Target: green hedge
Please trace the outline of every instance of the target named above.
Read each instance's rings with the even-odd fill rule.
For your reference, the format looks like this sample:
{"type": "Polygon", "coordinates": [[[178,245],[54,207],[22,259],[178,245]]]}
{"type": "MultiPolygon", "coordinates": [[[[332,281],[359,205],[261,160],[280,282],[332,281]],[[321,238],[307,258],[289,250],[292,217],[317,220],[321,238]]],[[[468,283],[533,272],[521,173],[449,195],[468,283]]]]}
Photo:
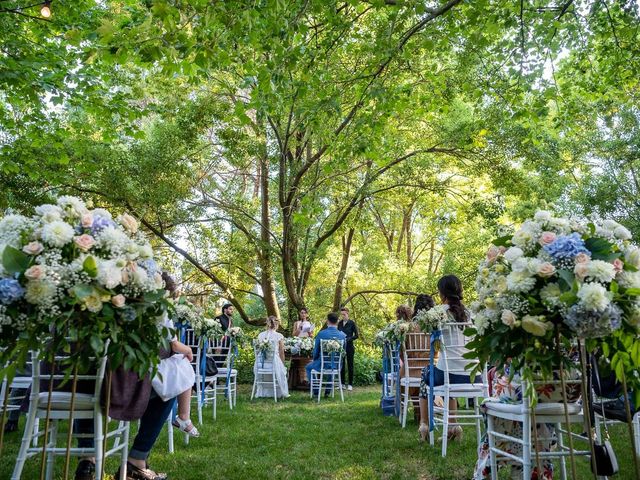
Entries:
{"type": "MultiPolygon", "coordinates": [[[[376,383],[376,377],[381,368],[381,351],[379,348],[364,344],[357,341],[356,343],[354,382],[356,386],[364,386],[376,383]]],[[[253,380],[254,353],[250,344],[239,349],[239,354],[234,367],[238,370],[238,383],[251,384],[253,380]]]]}

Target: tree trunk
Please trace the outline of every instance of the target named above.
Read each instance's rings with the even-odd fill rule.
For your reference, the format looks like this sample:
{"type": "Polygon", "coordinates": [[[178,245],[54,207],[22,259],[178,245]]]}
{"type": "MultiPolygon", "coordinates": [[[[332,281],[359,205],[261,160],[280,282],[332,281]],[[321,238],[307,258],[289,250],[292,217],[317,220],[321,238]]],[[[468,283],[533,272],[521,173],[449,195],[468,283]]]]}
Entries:
{"type": "Polygon", "coordinates": [[[260,162],[260,182],[261,204],[261,246],[258,258],[261,269],[261,285],[263,293],[265,306],[268,316],[272,315],[280,319],[280,309],[277,301],[271,254],[270,222],[269,207],[269,165],[266,150],[261,157],[260,162]]]}
{"type": "Polygon", "coordinates": [[[354,228],[350,228],[347,233],[347,235],[342,237],[342,257],[340,269],[336,282],[332,310],[337,312],[342,306],[343,285],[347,270],[350,254],[352,242],[355,230],[354,228]]]}

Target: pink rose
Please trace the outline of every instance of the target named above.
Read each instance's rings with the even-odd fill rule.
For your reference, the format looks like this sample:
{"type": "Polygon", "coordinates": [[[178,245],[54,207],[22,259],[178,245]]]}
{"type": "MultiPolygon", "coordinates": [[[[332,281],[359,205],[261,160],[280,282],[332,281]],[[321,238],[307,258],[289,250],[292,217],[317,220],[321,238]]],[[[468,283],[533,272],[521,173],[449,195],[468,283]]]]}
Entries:
{"type": "Polygon", "coordinates": [[[577,278],[582,281],[586,278],[588,274],[589,264],[588,262],[580,262],[575,265],[574,272],[577,278]]]}
{"type": "Polygon", "coordinates": [[[86,228],[90,228],[93,224],[93,215],[90,213],[86,213],[81,216],[81,223],[82,227],[86,228]]]}
{"type": "Polygon", "coordinates": [[[538,272],[537,272],[539,276],[544,278],[548,278],[554,275],[556,271],[556,269],[554,265],[553,265],[549,262],[543,262],[543,263],[539,265],[538,270],[538,272]]]}
{"type": "Polygon", "coordinates": [[[543,232],[540,238],[539,243],[542,245],[547,245],[553,243],[556,239],[556,234],[552,232],[546,231],[544,232],[543,232]]]}
{"type": "Polygon", "coordinates": [[[42,252],[44,248],[42,244],[41,243],[36,241],[33,241],[23,247],[22,251],[27,254],[32,255],[37,255],[42,252]]]}
{"type": "Polygon", "coordinates": [[[125,295],[119,294],[112,297],[111,298],[111,302],[116,308],[120,308],[124,306],[126,300],[124,296],[125,295]]]}
{"type": "Polygon", "coordinates": [[[612,262],[615,272],[618,273],[624,270],[624,263],[618,258],[617,258],[612,262]]]}
{"type": "Polygon", "coordinates": [[[95,244],[95,240],[92,236],[87,234],[84,234],[79,236],[74,237],[74,241],[75,243],[81,251],[85,252],[92,248],[95,244]]]}
{"type": "Polygon", "coordinates": [[[588,263],[590,260],[591,259],[589,255],[585,253],[579,253],[575,258],[576,263],[588,263]]]}
{"type": "Polygon", "coordinates": [[[24,274],[27,279],[32,280],[40,280],[45,274],[45,268],[41,265],[33,265],[33,266],[26,270],[24,274]]]}

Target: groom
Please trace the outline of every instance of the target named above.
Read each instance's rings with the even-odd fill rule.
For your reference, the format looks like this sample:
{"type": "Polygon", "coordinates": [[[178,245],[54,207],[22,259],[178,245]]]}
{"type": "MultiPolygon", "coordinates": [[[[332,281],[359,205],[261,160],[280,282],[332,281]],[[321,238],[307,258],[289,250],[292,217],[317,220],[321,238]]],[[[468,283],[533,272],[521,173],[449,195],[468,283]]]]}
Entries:
{"type": "MultiPolygon", "coordinates": [[[[320,360],[321,351],[320,346],[321,340],[326,340],[335,339],[344,341],[346,337],[344,333],[338,330],[337,326],[339,318],[337,314],[332,312],[327,315],[327,328],[322,330],[316,335],[315,340],[313,354],[313,361],[306,366],[307,379],[311,382],[311,371],[315,369],[319,371],[321,366],[321,358],[320,360]]],[[[319,394],[315,390],[314,395],[319,394]]]]}

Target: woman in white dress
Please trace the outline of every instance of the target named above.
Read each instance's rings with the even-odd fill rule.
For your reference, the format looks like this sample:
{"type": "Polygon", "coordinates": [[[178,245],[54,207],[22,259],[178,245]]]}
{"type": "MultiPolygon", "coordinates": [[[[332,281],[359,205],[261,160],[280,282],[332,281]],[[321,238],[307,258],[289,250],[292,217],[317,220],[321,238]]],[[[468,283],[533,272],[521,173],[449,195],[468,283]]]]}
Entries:
{"type": "Polygon", "coordinates": [[[299,320],[294,323],[293,328],[293,337],[313,337],[314,329],[314,325],[310,322],[309,317],[308,310],[303,307],[299,312],[299,320]]]}
{"type": "MultiPolygon", "coordinates": [[[[284,362],[284,337],[281,333],[277,332],[280,322],[275,316],[269,316],[267,320],[267,327],[265,331],[261,332],[258,336],[258,341],[268,340],[271,344],[271,349],[263,363],[262,358],[257,357],[254,364],[254,375],[257,376],[259,368],[270,369],[272,364],[275,374],[277,393],[278,398],[289,397],[287,377],[287,371],[284,362]]],[[[268,397],[273,398],[273,388],[271,383],[258,383],[256,393],[256,397],[268,397]]],[[[261,378],[262,382],[267,379],[261,378]]]]}

